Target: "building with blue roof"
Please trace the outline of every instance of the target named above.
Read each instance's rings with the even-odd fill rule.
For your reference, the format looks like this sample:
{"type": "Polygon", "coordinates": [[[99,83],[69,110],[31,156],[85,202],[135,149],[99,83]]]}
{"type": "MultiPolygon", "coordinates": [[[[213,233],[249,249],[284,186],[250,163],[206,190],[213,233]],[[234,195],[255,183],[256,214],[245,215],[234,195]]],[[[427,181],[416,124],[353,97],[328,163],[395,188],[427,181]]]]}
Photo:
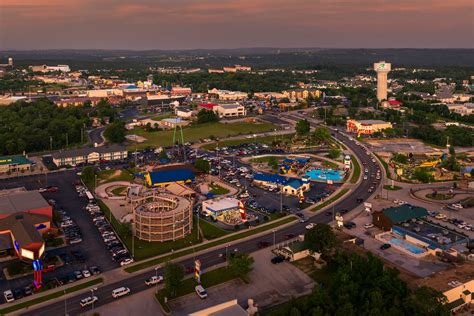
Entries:
{"type": "Polygon", "coordinates": [[[185,168],[180,169],[164,170],[160,171],[150,172],[145,175],[145,179],[147,186],[152,187],[160,187],[165,186],[172,183],[177,183],[181,184],[190,183],[195,180],[195,173],[191,169],[185,168]]]}
{"type": "Polygon", "coordinates": [[[277,174],[256,173],[253,180],[256,185],[264,187],[271,187],[280,186],[283,193],[291,195],[299,196],[304,192],[310,190],[310,184],[309,177],[303,177],[302,179],[296,178],[287,178],[277,174]]]}

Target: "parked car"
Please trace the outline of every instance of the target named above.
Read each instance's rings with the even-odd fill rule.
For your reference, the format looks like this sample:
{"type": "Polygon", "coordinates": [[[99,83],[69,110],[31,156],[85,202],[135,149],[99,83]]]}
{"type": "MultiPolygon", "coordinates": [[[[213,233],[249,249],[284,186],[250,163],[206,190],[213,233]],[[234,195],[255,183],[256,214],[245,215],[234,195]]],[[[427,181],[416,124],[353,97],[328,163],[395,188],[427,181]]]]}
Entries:
{"type": "Polygon", "coordinates": [[[366,223],[365,225],[364,223],[364,228],[367,229],[374,227],[375,226],[371,223],[366,223]]]}
{"type": "Polygon", "coordinates": [[[381,251],[382,250],[385,250],[391,248],[391,244],[386,243],[380,246],[381,251]]]}
{"type": "Polygon", "coordinates": [[[198,296],[202,299],[204,299],[208,297],[207,291],[205,289],[202,285],[197,285],[195,288],[195,290],[198,296]]]}
{"type": "Polygon", "coordinates": [[[315,227],[315,224],[313,223],[311,223],[305,226],[306,230],[310,230],[315,227]]]}
{"type": "Polygon", "coordinates": [[[12,302],[15,300],[13,293],[10,289],[5,291],[4,292],[4,296],[5,300],[7,303],[12,302]]]}
{"type": "Polygon", "coordinates": [[[284,261],[284,257],[280,256],[276,256],[272,258],[271,261],[272,264],[276,264],[280,263],[284,261]]]}

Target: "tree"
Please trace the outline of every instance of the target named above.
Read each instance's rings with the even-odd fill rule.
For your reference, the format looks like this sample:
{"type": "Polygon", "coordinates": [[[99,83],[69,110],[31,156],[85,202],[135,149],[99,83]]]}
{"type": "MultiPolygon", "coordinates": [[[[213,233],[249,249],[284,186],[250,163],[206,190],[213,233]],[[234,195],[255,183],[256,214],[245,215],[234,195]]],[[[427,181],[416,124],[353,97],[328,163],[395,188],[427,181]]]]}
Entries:
{"type": "Polygon", "coordinates": [[[296,125],[296,132],[298,136],[304,136],[309,134],[310,130],[310,123],[305,119],[298,121],[296,125]]]}
{"type": "Polygon", "coordinates": [[[315,252],[321,253],[322,255],[327,256],[328,254],[336,244],[337,241],[334,233],[329,225],[321,223],[319,223],[307,232],[306,231],[304,240],[310,251],[315,252]]]}
{"type": "Polygon", "coordinates": [[[428,287],[424,286],[414,290],[414,291],[411,295],[407,297],[404,303],[405,308],[408,312],[409,315],[424,315],[428,316],[449,315],[451,314],[449,309],[446,304],[448,299],[440,292],[428,287]]]}
{"type": "Polygon", "coordinates": [[[342,153],[341,150],[340,150],[336,148],[331,148],[333,149],[330,149],[328,154],[329,158],[333,159],[337,159],[341,154],[342,153]]]}
{"type": "Polygon", "coordinates": [[[104,135],[107,140],[112,143],[121,143],[125,141],[126,130],[124,122],[120,121],[117,121],[112,123],[107,126],[104,132],[104,135]]]}
{"type": "Polygon", "coordinates": [[[217,122],[219,119],[218,115],[213,111],[203,109],[199,111],[197,115],[197,123],[200,124],[212,122],[217,122]]]}
{"type": "Polygon", "coordinates": [[[421,182],[423,183],[427,183],[433,181],[433,177],[430,172],[429,172],[424,168],[416,168],[413,174],[415,178],[416,179],[421,182]]]}
{"type": "Polygon", "coordinates": [[[313,138],[314,138],[316,142],[321,143],[325,143],[330,139],[331,135],[328,129],[324,127],[320,127],[316,128],[313,134],[313,138]]]}
{"type": "Polygon", "coordinates": [[[91,183],[94,181],[95,177],[95,172],[94,167],[90,166],[87,166],[83,168],[81,175],[82,180],[86,183],[91,183]]]}
{"type": "Polygon", "coordinates": [[[254,259],[249,254],[245,253],[238,253],[230,257],[229,262],[229,267],[234,275],[241,278],[245,280],[246,279],[249,272],[253,269],[252,266],[254,262],[254,259]]]}
{"type": "Polygon", "coordinates": [[[196,160],[195,165],[196,168],[204,173],[208,174],[210,169],[210,165],[209,161],[201,158],[200,158],[196,160]]]}
{"type": "Polygon", "coordinates": [[[275,158],[277,157],[271,156],[268,161],[268,166],[273,170],[277,170],[278,168],[278,160],[275,158]]]}
{"type": "Polygon", "coordinates": [[[178,289],[181,285],[184,277],[184,270],[183,266],[169,262],[167,262],[164,269],[164,276],[165,290],[170,297],[175,297],[178,289]]]}

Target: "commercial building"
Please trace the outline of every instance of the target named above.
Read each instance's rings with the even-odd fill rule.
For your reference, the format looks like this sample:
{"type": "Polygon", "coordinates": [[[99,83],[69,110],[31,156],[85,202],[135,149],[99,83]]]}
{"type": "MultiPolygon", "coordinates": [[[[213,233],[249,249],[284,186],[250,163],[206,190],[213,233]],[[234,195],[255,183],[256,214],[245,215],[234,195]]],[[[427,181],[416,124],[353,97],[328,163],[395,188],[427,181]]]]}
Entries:
{"type": "Polygon", "coordinates": [[[311,186],[309,178],[305,176],[301,179],[295,178],[287,178],[277,174],[256,173],[254,176],[253,181],[254,184],[261,187],[281,187],[282,193],[290,195],[299,196],[304,192],[310,190],[311,186]]]}
{"type": "Polygon", "coordinates": [[[118,96],[123,97],[123,90],[121,89],[117,89],[113,88],[115,89],[107,89],[87,90],[86,92],[86,96],[90,98],[107,98],[113,96],[118,96]]]}
{"type": "Polygon", "coordinates": [[[388,128],[392,128],[392,124],[390,122],[386,122],[381,120],[359,120],[349,119],[346,123],[346,127],[348,132],[356,133],[359,135],[363,134],[366,135],[370,135],[376,132],[381,131],[388,128]]]}
{"type": "Polygon", "coordinates": [[[446,291],[442,293],[447,299],[447,304],[451,312],[455,313],[464,307],[468,306],[474,302],[474,280],[471,280],[463,284],[460,284],[456,287],[446,291]]]}
{"type": "Polygon", "coordinates": [[[46,65],[39,65],[35,66],[29,66],[30,70],[34,72],[69,72],[71,71],[69,66],[67,65],[48,66],[46,65]]]}
{"type": "Polygon", "coordinates": [[[461,115],[461,116],[474,114],[474,103],[466,103],[462,104],[451,104],[447,105],[450,112],[453,112],[458,114],[461,115]]]}
{"type": "Polygon", "coordinates": [[[415,207],[407,205],[403,205],[399,207],[392,207],[377,211],[373,213],[373,225],[385,231],[390,231],[393,227],[395,225],[412,219],[416,219],[428,216],[427,210],[421,207],[415,207]]]}
{"type": "Polygon", "coordinates": [[[0,196],[0,251],[3,255],[12,254],[12,249],[21,260],[35,260],[41,257],[45,248],[45,244],[41,235],[51,228],[52,212],[52,208],[42,196],[36,191],[22,191],[9,193],[0,196]]]}
{"type": "Polygon", "coordinates": [[[192,119],[195,114],[195,113],[192,109],[185,107],[176,107],[175,110],[175,114],[179,117],[185,119],[192,119]]]}
{"type": "Polygon", "coordinates": [[[239,209],[239,200],[234,198],[227,197],[211,199],[202,202],[202,212],[207,214],[215,218],[221,215],[223,212],[234,211],[239,209]]]}
{"type": "Polygon", "coordinates": [[[157,192],[150,194],[145,194],[142,196],[135,197],[130,201],[134,207],[133,215],[134,221],[134,234],[138,239],[153,242],[159,242],[172,241],[183,238],[191,233],[193,225],[192,213],[193,205],[190,199],[174,195],[157,192]]]}
{"type": "Polygon", "coordinates": [[[381,61],[377,63],[374,63],[374,69],[377,73],[377,98],[379,102],[384,101],[382,100],[387,100],[387,76],[391,69],[391,64],[384,61],[381,61]]]}
{"type": "Polygon", "coordinates": [[[211,316],[209,315],[216,316],[247,316],[252,314],[249,313],[239,305],[237,299],[229,301],[216,305],[197,311],[193,313],[189,314],[189,316],[211,316]]]}
{"type": "Polygon", "coordinates": [[[8,173],[21,172],[31,170],[32,164],[33,163],[24,156],[0,156],[0,174],[4,173],[8,173]]]}
{"type": "Polygon", "coordinates": [[[319,98],[321,94],[321,91],[317,89],[307,89],[300,88],[296,89],[293,89],[285,91],[283,91],[283,96],[291,100],[307,99],[310,95],[315,98],[319,98]]]}
{"type": "Polygon", "coordinates": [[[67,98],[54,101],[55,104],[60,107],[75,106],[83,106],[85,102],[90,102],[92,106],[96,106],[102,99],[103,98],[95,97],[76,97],[72,98],[67,98]]]}
{"type": "Polygon", "coordinates": [[[145,181],[148,187],[163,187],[175,182],[179,184],[192,183],[195,178],[195,173],[190,168],[184,167],[177,167],[179,168],[165,170],[161,170],[150,172],[145,175],[145,181]]]}
{"type": "Polygon", "coordinates": [[[219,100],[228,101],[237,101],[244,100],[248,98],[248,94],[244,92],[238,91],[221,90],[214,88],[215,89],[208,90],[208,94],[216,96],[219,100]]]}
{"type": "Polygon", "coordinates": [[[84,164],[90,164],[107,161],[112,161],[123,160],[128,157],[128,153],[126,147],[121,145],[105,145],[107,146],[93,147],[86,147],[56,152],[52,154],[53,161],[58,167],[63,166],[74,166],[84,164]]]}
{"type": "Polygon", "coordinates": [[[246,110],[244,106],[240,104],[236,103],[234,104],[220,104],[215,107],[214,110],[218,115],[221,119],[222,118],[241,117],[246,115],[246,110]]]}

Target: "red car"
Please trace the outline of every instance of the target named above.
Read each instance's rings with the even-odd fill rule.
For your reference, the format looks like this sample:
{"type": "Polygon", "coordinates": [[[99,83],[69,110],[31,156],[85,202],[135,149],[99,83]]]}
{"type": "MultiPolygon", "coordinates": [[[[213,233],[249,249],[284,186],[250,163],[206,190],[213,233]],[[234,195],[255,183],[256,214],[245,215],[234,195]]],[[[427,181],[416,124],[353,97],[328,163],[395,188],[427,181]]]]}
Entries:
{"type": "Polygon", "coordinates": [[[50,272],[55,270],[55,265],[53,264],[49,265],[47,267],[43,268],[43,272],[50,272]]]}
{"type": "Polygon", "coordinates": [[[59,188],[55,186],[49,186],[51,187],[47,187],[46,192],[49,192],[54,193],[59,191],[59,188]]]}

